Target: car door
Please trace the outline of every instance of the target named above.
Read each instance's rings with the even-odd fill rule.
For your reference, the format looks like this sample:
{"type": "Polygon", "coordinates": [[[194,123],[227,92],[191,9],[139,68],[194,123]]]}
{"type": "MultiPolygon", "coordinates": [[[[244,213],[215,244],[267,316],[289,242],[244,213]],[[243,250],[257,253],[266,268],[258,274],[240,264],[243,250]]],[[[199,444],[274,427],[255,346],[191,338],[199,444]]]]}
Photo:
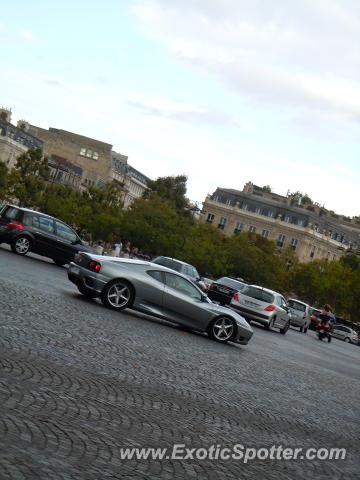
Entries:
{"type": "Polygon", "coordinates": [[[163,308],[168,318],[177,323],[186,325],[196,329],[205,330],[210,317],[209,312],[206,308],[206,304],[202,301],[202,295],[198,288],[194,286],[191,282],[181,276],[174,273],[165,272],[165,284],[163,308]]]}
{"type": "Polygon", "coordinates": [[[333,336],[340,339],[344,339],[345,335],[345,333],[342,326],[335,326],[332,333],[333,336]]]}
{"type": "Polygon", "coordinates": [[[64,261],[73,261],[75,253],[79,250],[76,248],[76,244],[80,239],[71,228],[62,222],[56,219],[55,224],[56,230],[57,244],[58,258],[64,261]]]}
{"type": "Polygon", "coordinates": [[[45,216],[39,215],[32,216],[32,232],[34,236],[35,240],[33,244],[33,251],[42,255],[52,257],[56,249],[56,237],[55,232],[54,221],[52,218],[45,216]]]}
{"type": "Polygon", "coordinates": [[[276,323],[279,323],[279,319],[281,323],[283,325],[284,325],[288,323],[289,319],[289,308],[285,299],[285,298],[280,295],[276,295],[277,315],[277,319],[276,323]]]}

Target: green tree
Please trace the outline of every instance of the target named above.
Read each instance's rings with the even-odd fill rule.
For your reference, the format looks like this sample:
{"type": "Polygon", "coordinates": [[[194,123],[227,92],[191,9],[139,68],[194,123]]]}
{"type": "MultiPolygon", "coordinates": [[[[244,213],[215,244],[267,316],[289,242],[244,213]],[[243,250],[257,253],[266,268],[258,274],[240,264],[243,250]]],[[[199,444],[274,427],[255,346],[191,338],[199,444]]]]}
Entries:
{"type": "Polygon", "coordinates": [[[49,169],[47,159],[43,158],[41,150],[38,148],[36,149],[30,149],[18,157],[15,171],[12,170],[8,180],[8,190],[7,194],[16,197],[21,205],[26,206],[34,206],[38,204],[42,193],[45,189],[46,182],[49,177],[49,169]]]}
{"type": "Polygon", "coordinates": [[[184,208],[188,204],[188,200],[186,197],[187,186],[186,188],[187,176],[185,175],[161,177],[154,181],[149,180],[148,184],[149,190],[144,192],[144,198],[150,198],[154,192],[163,200],[171,203],[179,210],[184,208]]]}
{"type": "Polygon", "coordinates": [[[270,185],[266,185],[262,187],[262,190],[267,193],[272,193],[272,189],[271,189],[270,185]]]}
{"type": "Polygon", "coordinates": [[[8,173],[8,169],[5,163],[4,162],[0,162],[0,199],[4,199],[5,196],[7,191],[8,173]]]}

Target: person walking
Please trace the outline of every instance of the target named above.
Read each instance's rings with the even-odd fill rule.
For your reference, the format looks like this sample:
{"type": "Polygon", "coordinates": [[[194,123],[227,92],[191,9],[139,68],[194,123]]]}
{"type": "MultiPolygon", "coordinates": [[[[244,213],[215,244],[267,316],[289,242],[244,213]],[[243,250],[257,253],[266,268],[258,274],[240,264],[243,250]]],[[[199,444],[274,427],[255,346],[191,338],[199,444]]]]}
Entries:
{"type": "Polygon", "coordinates": [[[121,254],[122,244],[121,240],[117,241],[114,245],[115,249],[114,249],[115,251],[115,255],[113,256],[117,257],[120,257],[121,254]]]}

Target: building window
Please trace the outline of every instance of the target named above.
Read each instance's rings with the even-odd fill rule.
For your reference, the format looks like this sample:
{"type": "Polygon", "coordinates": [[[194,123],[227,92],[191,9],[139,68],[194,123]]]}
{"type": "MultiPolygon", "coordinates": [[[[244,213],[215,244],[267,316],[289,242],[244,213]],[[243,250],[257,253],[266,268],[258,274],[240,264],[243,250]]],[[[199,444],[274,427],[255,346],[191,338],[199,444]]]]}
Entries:
{"type": "Polygon", "coordinates": [[[248,204],[245,202],[243,202],[242,205],[242,209],[246,211],[248,210],[248,204]]]}
{"type": "Polygon", "coordinates": [[[100,157],[99,156],[97,152],[93,152],[93,154],[92,158],[96,160],[100,157]]]}
{"type": "Polygon", "coordinates": [[[215,215],[214,217],[214,214],[209,213],[207,218],[207,222],[212,223],[213,223],[215,215]]]}
{"type": "Polygon", "coordinates": [[[265,229],[262,230],[262,235],[264,238],[268,238],[269,236],[269,231],[265,229]]]}
{"type": "Polygon", "coordinates": [[[303,219],[298,219],[297,221],[297,225],[302,226],[304,226],[304,222],[305,223],[303,219]]]}
{"type": "Polygon", "coordinates": [[[81,148],[80,153],[80,155],[85,156],[86,156],[86,148],[81,148]]]}
{"type": "Polygon", "coordinates": [[[219,229],[223,230],[226,224],[226,218],[222,217],[221,216],[220,222],[218,226],[219,229]]]}
{"type": "Polygon", "coordinates": [[[247,230],[251,233],[255,233],[256,231],[256,227],[254,226],[249,226],[249,230],[247,230]]]}
{"type": "Polygon", "coordinates": [[[269,210],[268,213],[268,217],[274,218],[275,214],[276,213],[272,210],[269,210]]]}
{"type": "Polygon", "coordinates": [[[92,150],[87,150],[86,155],[87,157],[91,158],[93,153],[92,150]]]}
{"type": "Polygon", "coordinates": [[[310,254],[310,258],[314,258],[315,252],[316,247],[314,246],[312,246],[311,249],[310,254]]]}
{"type": "Polygon", "coordinates": [[[234,233],[237,234],[241,232],[242,231],[243,225],[241,222],[237,222],[236,225],[235,230],[234,228],[234,233]]]}
{"type": "Polygon", "coordinates": [[[232,202],[231,199],[227,199],[226,201],[226,205],[227,205],[231,206],[232,202]]]}
{"type": "Polygon", "coordinates": [[[255,213],[259,215],[261,214],[261,208],[260,207],[256,207],[255,209],[255,213]]]}
{"type": "Polygon", "coordinates": [[[278,242],[277,243],[278,247],[281,247],[279,248],[283,247],[285,240],[285,235],[281,234],[280,234],[278,238],[278,242]]]}
{"type": "Polygon", "coordinates": [[[298,239],[294,238],[292,238],[290,243],[291,249],[293,249],[295,252],[298,243],[298,239]]]}
{"type": "Polygon", "coordinates": [[[218,202],[219,199],[218,195],[215,195],[213,199],[213,201],[218,202]]]}
{"type": "Polygon", "coordinates": [[[288,214],[286,214],[284,218],[284,220],[286,223],[290,223],[291,221],[291,216],[288,214]]]}

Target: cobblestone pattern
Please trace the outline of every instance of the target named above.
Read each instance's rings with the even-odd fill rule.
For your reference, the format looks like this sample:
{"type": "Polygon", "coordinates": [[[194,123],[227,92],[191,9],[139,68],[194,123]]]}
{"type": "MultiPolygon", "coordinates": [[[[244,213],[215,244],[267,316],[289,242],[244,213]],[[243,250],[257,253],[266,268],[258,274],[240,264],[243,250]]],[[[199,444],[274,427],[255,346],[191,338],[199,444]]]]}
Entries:
{"type": "MultiPolygon", "coordinates": [[[[54,289],[52,294],[27,283],[25,271],[23,281],[0,275],[0,479],[203,479],[358,479],[360,470],[358,452],[360,424],[359,415],[360,381],[332,371],[329,356],[329,368],[313,368],[309,363],[292,360],[293,344],[306,355],[306,345],[315,345],[314,339],[291,330],[286,337],[256,328],[254,340],[246,347],[216,344],[203,335],[185,333],[179,328],[129,312],[119,313],[107,310],[97,301],[87,300],[77,294],[54,289]],[[138,446],[170,447],[175,443],[183,443],[190,447],[206,447],[213,444],[259,446],[280,445],[298,447],[346,447],[349,457],[344,461],[255,461],[245,465],[235,461],[120,461],[119,447],[138,446]]],[[[316,345],[318,355],[327,355],[332,345],[316,345]]],[[[54,270],[54,279],[66,275],[65,269],[54,270]]],[[[47,268],[39,263],[38,269],[47,268]]]]}

